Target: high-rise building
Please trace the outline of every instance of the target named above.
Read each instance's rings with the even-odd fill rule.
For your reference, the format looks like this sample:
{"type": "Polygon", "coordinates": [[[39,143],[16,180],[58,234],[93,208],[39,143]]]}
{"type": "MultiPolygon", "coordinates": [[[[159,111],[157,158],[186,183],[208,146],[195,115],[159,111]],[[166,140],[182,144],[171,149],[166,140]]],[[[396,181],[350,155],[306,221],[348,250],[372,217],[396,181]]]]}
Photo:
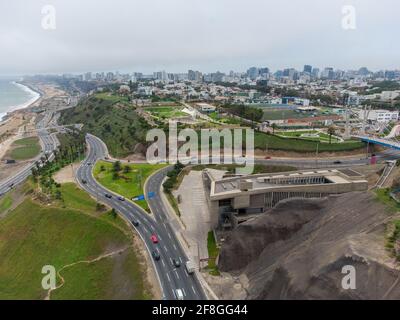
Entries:
{"type": "Polygon", "coordinates": [[[258,77],[259,73],[259,69],[256,67],[252,67],[247,70],[247,75],[251,80],[255,80],[258,77]]]}
{"type": "Polygon", "coordinates": [[[306,73],[311,74],[312,70],[312,66],[310,65],[304,65],[303,72],[306,73]]]}
{"type": "Polygon", "coordinates": [[[320,71],[319,68],[313,68],[312,71],[312,76],[317,79],[318,78],[319,78],[320,71]]]}
{"type": "Polygon", "coordinates": [[[188,80],[191,81],[201,82],[202,81],[202,77],[203,77],[201,72],[197,71],[189,70],[188,73],[188,80]]]}
{"type": "Polygon", "coordinates": [[[90,72],[88,72],[84,74],[84,80],[86,81],[90,81],[92,78],[92,73],[90,72]]]}

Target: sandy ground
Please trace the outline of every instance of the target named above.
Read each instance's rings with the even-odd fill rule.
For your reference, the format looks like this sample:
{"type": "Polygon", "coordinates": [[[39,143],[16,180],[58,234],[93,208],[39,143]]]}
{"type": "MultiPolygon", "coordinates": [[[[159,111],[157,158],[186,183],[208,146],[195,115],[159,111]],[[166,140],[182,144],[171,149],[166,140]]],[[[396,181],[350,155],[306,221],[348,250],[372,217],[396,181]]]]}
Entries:
{"type": "Polygon", "coordinates": [[[75,171],[76,172],[80,165],[80,163],[74,163],[72,166],[70,165],[66,167],[63,168],[56,173],[55,173],[53,177],[56,182],[59,183],[63,183],[76,182],[74,175],[75,171]]]}

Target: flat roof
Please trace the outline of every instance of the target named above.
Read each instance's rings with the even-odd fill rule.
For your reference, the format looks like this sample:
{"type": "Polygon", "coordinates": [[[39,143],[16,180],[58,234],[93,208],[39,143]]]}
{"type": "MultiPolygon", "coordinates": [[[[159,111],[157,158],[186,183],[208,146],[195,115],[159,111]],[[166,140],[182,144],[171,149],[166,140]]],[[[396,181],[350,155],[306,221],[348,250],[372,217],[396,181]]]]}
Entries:
{"type": "Polygon", "coordinates": [[[213,195],[232,192],[240,192],[240,184],[243,183],[248,185],[248,191],[259,190],[271,188],[276,188],[282,186],[303,186],[319,184],[351,183],[354,181],[354,177],[359,177],[362,181],[363,175],[351,169],[325,169],[321,170],[313,170],[267,174],[262,174],[224,178],[218,180],[212,178],[214,184],[213,195]],[[298,182],[302,178],[315,178],[316,180],[309,182],[298,182]]]}

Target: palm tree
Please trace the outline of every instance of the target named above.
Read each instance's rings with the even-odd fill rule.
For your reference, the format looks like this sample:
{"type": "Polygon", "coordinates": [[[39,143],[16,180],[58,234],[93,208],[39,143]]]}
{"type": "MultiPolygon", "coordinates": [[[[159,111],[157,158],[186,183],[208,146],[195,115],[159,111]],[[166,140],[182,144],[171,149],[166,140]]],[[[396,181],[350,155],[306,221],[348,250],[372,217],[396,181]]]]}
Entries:
{"type": "Polygon", "coordinates": [[[273,135],[275,132],[276,127],[277,129],[277,124],[275,123],[274,122],[271,126],[273,130],[273,135]]]}
{"type": "Polygon", "coordinates": [[[327,132],[329,135],[329,143],[331,144],[332,135],[336,134],[335,133],[335,128],[332,126],[330,126],[327,131],[327,132]]]}

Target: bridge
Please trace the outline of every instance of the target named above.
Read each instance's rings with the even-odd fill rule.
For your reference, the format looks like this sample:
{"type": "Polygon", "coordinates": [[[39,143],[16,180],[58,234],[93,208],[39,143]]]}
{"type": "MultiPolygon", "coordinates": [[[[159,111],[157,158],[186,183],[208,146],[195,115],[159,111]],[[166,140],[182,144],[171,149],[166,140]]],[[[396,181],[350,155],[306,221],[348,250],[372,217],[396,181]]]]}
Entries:
{"type": "Polygon", "coordinates": [[[365,142],[380,145],[389,148],[393,149],[400,150],[400,142],[395,139],[396,138],[391,139],[387,138],[381,138],[372,136],[362,135],[353,135],[354,138],[357,138],[365,142]]]}

